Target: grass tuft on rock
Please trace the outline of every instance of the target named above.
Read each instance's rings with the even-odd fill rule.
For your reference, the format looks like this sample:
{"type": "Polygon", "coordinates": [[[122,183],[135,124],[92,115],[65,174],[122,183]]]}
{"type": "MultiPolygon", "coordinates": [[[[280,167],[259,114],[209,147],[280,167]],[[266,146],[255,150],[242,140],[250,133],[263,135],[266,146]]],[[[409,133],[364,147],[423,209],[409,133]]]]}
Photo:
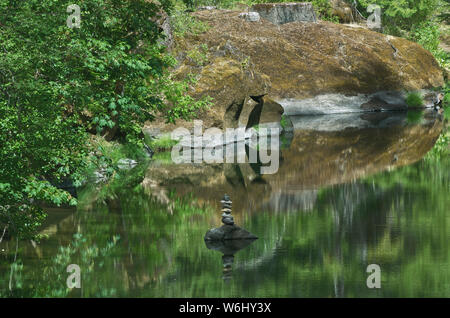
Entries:
{"type": "Polygon", "coordinates": [[[409,92],[407,95],[406,99],[405,101],[409,108],[410,107],[419,107],[424,105],[424,101],[422,95],[418,92],[409,92]]]}

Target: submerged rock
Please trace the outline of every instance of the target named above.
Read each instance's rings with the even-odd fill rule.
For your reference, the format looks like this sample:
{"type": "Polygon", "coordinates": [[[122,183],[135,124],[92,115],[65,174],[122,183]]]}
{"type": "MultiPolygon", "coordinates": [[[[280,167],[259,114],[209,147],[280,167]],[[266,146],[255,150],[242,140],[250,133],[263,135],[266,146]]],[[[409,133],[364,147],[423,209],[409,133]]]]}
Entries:
{"type": "Polygon", "coordinates": [[[213,241],[234,240],[258,239],[258,237],[244,229],[243,229],[236,225],[224,225],[218,228],[214,228],[208,231],[205,236],[205,241],[213,241]]]}

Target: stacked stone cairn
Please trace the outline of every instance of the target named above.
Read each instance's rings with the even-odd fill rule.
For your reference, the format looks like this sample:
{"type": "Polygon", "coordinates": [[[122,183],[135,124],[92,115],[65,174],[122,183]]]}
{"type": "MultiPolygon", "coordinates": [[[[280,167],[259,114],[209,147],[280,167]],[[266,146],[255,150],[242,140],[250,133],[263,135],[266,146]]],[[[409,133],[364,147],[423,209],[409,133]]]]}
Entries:
{"type": "Polygon", "coordinates": [[[222,223],[223,223],[227,225],[234,225],[234,219],[232,215],[231,216],[232,206],[232,201],[231,201],[229,196],[225,194],[222,200],[221,199],[222,207],[222,223]]]}
{"type": "Polygon", "coordinates": [[[231,215],[232,207],[232,202],[229,196],[225,194],[221,201],[222,205],[222,221],[223,225],[218,228],[214,228],[208,231],[205,236],[205,241],[217,241],[232,240],[236,240],[257,239],[257,236],[235,225],[233,216],[231,215]]]}

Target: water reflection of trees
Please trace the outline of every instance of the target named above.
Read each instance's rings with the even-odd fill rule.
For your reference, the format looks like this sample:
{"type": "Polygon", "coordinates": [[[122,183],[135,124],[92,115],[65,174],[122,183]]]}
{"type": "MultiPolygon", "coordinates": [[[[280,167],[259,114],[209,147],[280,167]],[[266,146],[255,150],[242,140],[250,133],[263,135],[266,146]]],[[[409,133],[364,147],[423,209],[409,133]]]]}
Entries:
{"type": "MultiPolygon", "coordinates": [[[[268,273],[269,279],[260,280],[258,290],[269,290],[276,287],[269,284],[285,280],[286,276],[298,283],[297,287],[283,292],[284,296],[420,296],[428,295],[441,296],[450,296],[449,280],[450,264],[448,241],[449,233],[448,203],[450,203],[448,193],[450,180],[447,162],[429,164],[423,162],[388,173],[383,173],[359,182],[329,188],[320,192],[312,214],[285,215],[288,226],[280,250],[285,252],[279,255],[275,254],[271,261],[262,264],[257,273],[268,273]],[[367,289],[365,282],[367,275],[365,271],[367,265],[372,263],[380,264],[382,271],[383,289],[376,291],[367,289]]],[[[243,280],[252,280],[257,274],[253,271],[248,271],[243,276],[243,280]]],[[[267,221],[274,217],[280,217],[266,212],[267,221]]]]}
{"type": "MultiPolygon", "coordinates": [[[[83,279],[83,296],[101,296],[100,289],[108,291],[113,296],[182,297],[286,296],[291,297],[409,296],[450,296],[450,260],[448,242],[450,232],[448,215],[449,160],[431,163],[424,161],[351,183],[332,186],[314,192],[314,199],[307,204],[290,196],[278,196],[279,207],[289,207],[288,211],[276,210],[270,205],[262,205],[259,211],[241,217],[241,225],[261,238],[236,255],[233,267],[233,279],[225,286],[222,277],[222,256],[207,249],[204,244],[203,237],[207,229],[217,225],[219,213],[194,197],[184,196],[168,191],[168,203],[163,202],[147,187],[140,186],[138,182],[105,189],[87,189],[80,199],[94,197],[93,204],[85,204],[84,209],[77,212],[68,223],[58,229],[59,233],[42,244],[43,260],[35,260],[26,253],[26,248],[19,249],[20,273],[23,295],[43,294],[54,295],[58,288],[47,283],[50,276],[41,276],[46,270],[62,276],[55,281],[64,283],[67,276],[63,265],[58,269],[44,260],[58,256],[59,245],[70,246],[73,233],[82,233],[86,251],[107,245],[113,234],[121,237],[109,253],[96,258],[91,274],[83,279]],[[377,291],[366,288],[366,266],[372,263],[380,264],[382,271],[382,289],[377,291]]],[[[2,296],[7,296],[9,273],[0,277],[2,296]]],[[[9,269],[10,259],[1,261],[1,267],[9,269]]]]}

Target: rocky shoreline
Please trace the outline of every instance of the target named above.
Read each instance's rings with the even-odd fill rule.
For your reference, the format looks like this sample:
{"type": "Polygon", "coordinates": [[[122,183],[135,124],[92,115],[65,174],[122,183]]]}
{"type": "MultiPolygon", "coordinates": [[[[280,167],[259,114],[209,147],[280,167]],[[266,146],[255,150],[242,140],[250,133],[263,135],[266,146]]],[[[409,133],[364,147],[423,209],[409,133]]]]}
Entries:
{"type": "MultiPolygon", "coordinates": [[[[205,128],[212,127],[224,128],[248,127],[267,122],[279,122],[286,108],[282,101],[299,101],[329,94],[338,94],[345,96],[371,95],[382,91],[393,92],[399,96],[404,96],[405,92],[422,90],[442,86],[444,82],[442,71],[432,54],[416,43],[400,38],[386,35],[363,28],[358,25],[345,25],[322,21],[295,21],[276,25],[262,16],[257,21],[242,18],[242,11],[208,9],[190,13],[195,18],[209,26],[208,30],[200,34],[187,34],[182,38],[174,37],[172,52],[179,62],[174,74],[179,80],[190,74],[196,76],[197,82],[190,95],[197,98],[208,96],[212,97],[213,107],[198,113],[205,128]],[[202,63],[195,62],[190,53],[201,48],[205,51],[202,63]]],[[[404,103],[390,104],[381,99],[370,98],[360,105],[361,111],[407,110],[404,103]]],[[[167,133],[178,127],[191,127],[191,123],[178,120],[175,125],[153,122],[144,127],[147,133],[155,135],[167,133]]]]}

